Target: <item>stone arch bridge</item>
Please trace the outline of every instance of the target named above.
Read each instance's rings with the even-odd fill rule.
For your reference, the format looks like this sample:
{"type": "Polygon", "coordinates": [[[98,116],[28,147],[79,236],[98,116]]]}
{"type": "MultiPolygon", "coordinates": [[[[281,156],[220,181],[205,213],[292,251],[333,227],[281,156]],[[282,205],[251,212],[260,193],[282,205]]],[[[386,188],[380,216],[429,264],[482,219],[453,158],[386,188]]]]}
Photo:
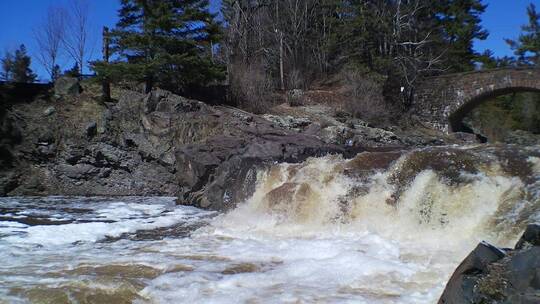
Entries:
{"type": "Polygon", "coordinates": [[[427,78],[417,85],[411,110],[411,114],[416,116],[430,127],[448,132],[462,131],[462,120],[470,111],[483,102],[498,96],[516,92],[540,91],[540,68],[509,68],[507,69],[498,69],[477,71],[439,76],[427,78]]]}

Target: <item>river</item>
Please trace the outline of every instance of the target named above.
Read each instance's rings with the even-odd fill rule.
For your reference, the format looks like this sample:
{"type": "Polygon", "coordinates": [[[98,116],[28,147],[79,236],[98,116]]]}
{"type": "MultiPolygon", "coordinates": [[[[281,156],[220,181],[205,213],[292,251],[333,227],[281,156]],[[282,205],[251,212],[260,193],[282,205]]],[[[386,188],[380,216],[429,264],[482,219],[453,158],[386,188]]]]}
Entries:
{"type": "Polygon", "coordinates": [[[336,156],[309,159],[302,164],[280,164],[259,172],[254,196],[225,215],[176,204],[173,197],[22,197],[0,198],[0,303],[436,303],[454,269],[479,241],[485,240],[499,246],[512,246],[527,223],[540,220],[540,148],[478,147],[431,148],[398,155],[389,167],[377,169],[374,159],[381,159],[376,153],[365,154],[348,161],[336,156]]]}

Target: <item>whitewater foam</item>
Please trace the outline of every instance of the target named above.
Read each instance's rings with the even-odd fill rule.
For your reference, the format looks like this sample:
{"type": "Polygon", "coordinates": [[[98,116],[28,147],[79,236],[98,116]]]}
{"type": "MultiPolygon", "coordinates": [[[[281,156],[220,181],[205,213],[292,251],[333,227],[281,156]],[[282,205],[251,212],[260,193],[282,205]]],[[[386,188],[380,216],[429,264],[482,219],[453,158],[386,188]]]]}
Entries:
{"type": "MultiPolygon", "coordinates": [[[[80,301],[99,295],[101,302],[170,303],[181,302],[204,303],[435,303],[448,278],[465,255],[482,239],[500,246],[511,245],[526,223],[539,218],[539,159],[535,156],[526,158],[534,175],[525,179],[508,173],[492,154],[482,157],[488,160],[477,165],[467,157],[462,167],[455,152],[444,154],[454,158],[449,165],[425,166],[425,159],[416,157],[423,163],[410,165],[414,150],[386,167],[353,175],[351,161],[335,156],[310,159],[301,164],[280,164],[258,173],[256,189],[252,197],[229,213],[220,215],[184,206],[175,206],[172,198],[33,198],[0,199],[0,207],[8,210],[0,224],[0,259],[11,262],[0,266],[0,296],[14,303],[32,301],[34,295],[53,302],[61,302],[62,297],[80,301]],[[30,225],[32,218],[47,220],[47,225],[30,225]],[[414,176],[399,175],[408,165],[414,176]],[[406,183],[394,176],[411,177],[406,183]],[[458,167],[458,174],[447,170],[458,167]],[[138,237],[123,237],[127,233],[138,237]]],[[[487,153],[475,148],[459,148],[460,153],[487,153]]]]}

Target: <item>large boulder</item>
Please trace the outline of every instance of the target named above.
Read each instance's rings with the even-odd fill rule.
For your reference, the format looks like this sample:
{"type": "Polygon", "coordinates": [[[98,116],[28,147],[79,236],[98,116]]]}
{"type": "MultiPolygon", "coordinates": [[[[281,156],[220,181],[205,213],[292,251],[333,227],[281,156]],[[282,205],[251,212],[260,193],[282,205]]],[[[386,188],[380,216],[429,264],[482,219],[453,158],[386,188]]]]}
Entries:
{"type": "Polygon", "coordinates": [[[299,106],[304,105],[306,97],[304,91],[300,89],[293,89],[287,92],[287,99],[290,106],[299,106]]]}
{"type": "Polygon", "coordinates": [[[438,304],[483,303],[540,303],[540,224],[530,224],[514,249],[500,249],[485,243],[480,243],[458,267],[450,279],[440,299],[438,304]]]}
{"type": "Polygon", "coordinates": [[[498,261],[506,255],[505,252],[487,243],[480,243],[462,262],[455,271],[448,283],[439,303],[443,304],[462,303],[473,303],[476,297],[475,290],[480,275],[485,275],[489,272],[487,267],[492,263],[498,261]]]}
{"type": "Polygon", "coordinates": [[[524,249],[535,246],[540,246],[540,224],[531,224],[529,225],[528,225],[525,231],[519,241],[518,241],[516,245],[516,249],[524,249]]]}
{"type": "Polygon", "coordinates": [[[298,134],[275,133],[262,129],[261,133],[247,134],[243,136],[214,137],[202,143],[189,145],[179,150],[176,155],[177,182],[183,187],[178,199],[181,203],[214,210],[227,210],[233,208],[238,203],[248,198],[253,193],[258,169],[264,168],[277,162],[299,162],[313,156],[320,156],[331,153],[347,154],[343,148],[325,143],[316,138],[298,134]]]}

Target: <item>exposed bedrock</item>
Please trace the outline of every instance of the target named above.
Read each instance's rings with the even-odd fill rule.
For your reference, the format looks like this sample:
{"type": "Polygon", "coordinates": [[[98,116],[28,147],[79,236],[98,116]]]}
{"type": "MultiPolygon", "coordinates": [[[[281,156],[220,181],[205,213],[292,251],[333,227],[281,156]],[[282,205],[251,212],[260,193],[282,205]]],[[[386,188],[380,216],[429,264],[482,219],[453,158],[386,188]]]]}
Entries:
{"type": "Polygon", "coordinates": [[[67,83],[62,94],[51,94],[15,103],[3,111],[0,127],[1,138],[0,147],[0,195],[154,195],[177,196],[180,203],[218,210],[226,210],[251,195],[259,169],[278,162],[300,162],[309,157],[337,153],[351,158],[368,147],[396,150],[409,146],[415,146],[463,142],[458,139],[441,136],[403,133],[369,127],[353,118],[337,118],[325,113],[304,119],[273,116],[259,116],[232,107],[212,106],[158,89],[146,95],[130,91],[120,91],[116,94],[117,102],[104,104],[91,93],[91,87],[80,89],[78,84],[67,83]],[[297,121],[302,121],[293,128],[288,125],[297,121]]]}
{"type": "Polygon", "coordinates": [[[249,194],[250,180],[254,179],[257,167],[277,161],[300,161],[308,157],[332,153],[349,153],[343,147],[326,143],[312,135],[300,134],[279,128],[263,118],[237,109],[225,107],[214,107],[160,90],[155,90],[147,96],[126,90],[120,94],[117,103],[105,104],[98,102],[84,92],[77,95],[68,95],[52,100],[45,98],[14,105],[3,114],[1,127],[2,137],[1,147],[0,195],[180,195],[181,201],[207,208],[224,209],[224,202],[236,202],[245,193],[249,194]]]}

